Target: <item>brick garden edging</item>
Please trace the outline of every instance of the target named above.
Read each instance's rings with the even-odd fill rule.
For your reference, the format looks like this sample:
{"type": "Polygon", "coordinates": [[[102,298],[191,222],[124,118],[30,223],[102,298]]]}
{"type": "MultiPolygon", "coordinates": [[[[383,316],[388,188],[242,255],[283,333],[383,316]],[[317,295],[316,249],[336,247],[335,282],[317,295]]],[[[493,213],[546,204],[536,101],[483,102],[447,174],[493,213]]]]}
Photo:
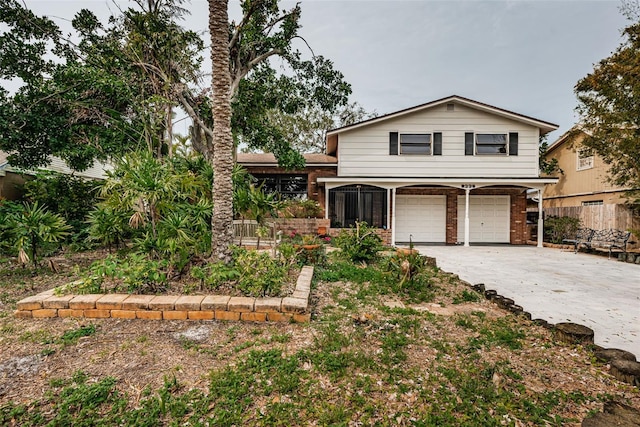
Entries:
{"type": "Polygon", "coordinates": [[[270,322],[310,322],[310,314],[308,306],[314,267],[304,265],[299,276],[292,296],[281,298],[266,298],[234,297],[218,295],[202,295],[186,296],[118,294],[55,295],[52,289],[24,299],[18,302],[15,316],[21,318],[48,318],[61,317],[172,320],[218,320],[270,322]]]}

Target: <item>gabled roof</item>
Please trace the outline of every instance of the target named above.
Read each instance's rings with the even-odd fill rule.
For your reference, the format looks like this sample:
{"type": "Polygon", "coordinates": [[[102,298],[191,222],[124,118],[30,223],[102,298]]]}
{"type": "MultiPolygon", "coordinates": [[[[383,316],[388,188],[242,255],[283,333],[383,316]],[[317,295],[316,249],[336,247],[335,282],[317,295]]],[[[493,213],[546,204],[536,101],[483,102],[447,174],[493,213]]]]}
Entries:
{"type": "MultiPolygon", "coordinates": [[[[271,153],[237,153],[237,163],[249,166],[278,166],[277,158],[271,153]]],[[[303,156],[307,165],[332,166],[337,166],[337,157],[316,153],[305,153],[303,156]]]]}
{"type": "Polygon", "coordinates": [[[585,134],[590,135],[590,133],[584,130],[581,124],[576,124],[563,134],[559,138],[549,145],[545,154],[548,154],[561,146],[566,142],[576,135],[580,133],[584,133],[585,134]]]}
{"type": "Polygon", "coordinates": [[[541,136],[557,129],[558,125],[550,122],[544,121],[528,116],[517,113],[457,95],[453,95],[416,106],[366,120],[356,123],[331,130],[327,132],[327,153],[335,152],[335,145],[337,145],[337,135],[343,132],[374,124],[438,106],[446,103],[455,102],[479,110],[521,122],[540,128],[541,136]]]}

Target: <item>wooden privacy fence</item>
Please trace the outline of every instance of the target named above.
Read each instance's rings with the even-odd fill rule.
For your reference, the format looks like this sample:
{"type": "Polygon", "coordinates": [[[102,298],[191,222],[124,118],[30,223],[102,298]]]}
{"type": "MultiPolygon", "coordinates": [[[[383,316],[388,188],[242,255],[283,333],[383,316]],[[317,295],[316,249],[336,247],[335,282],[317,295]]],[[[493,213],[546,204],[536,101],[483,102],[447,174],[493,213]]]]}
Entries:
{"type": "MultiPolygon", "coordinates": [[[[569,207],[549,207],[544,209],[545,216],[556,216],[560,217],[565,216],[581,219],[581,227],[597,230],[616,229],[625,231],[633,229],[637,230],[640,229],[640,216],[632,214],[634,212],[623,205],[614,205],[609,205],[573,206],[569,207]]],[[[638,240],[640,236],[636,236],[636,239],[630,240],[638,240]]]]}

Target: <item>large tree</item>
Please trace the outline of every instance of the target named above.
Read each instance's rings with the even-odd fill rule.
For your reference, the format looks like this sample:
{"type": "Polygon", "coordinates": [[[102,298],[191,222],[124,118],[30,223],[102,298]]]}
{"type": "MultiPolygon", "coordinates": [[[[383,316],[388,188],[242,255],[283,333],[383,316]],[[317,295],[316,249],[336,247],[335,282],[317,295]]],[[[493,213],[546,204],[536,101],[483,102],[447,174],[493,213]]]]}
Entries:
{"type": "MultiPolygon", "coordinates": [[[[640,23],[636,22],[628,27],[623,32],[625,40],[610,57],[602,60],[595,66],[593,71],[576,84],[575,91],[579,101],[577,110],[581,116],[582,129],[587,132],[587,137],[581,144],[597,153],[609,167],[610,181],[617,185],[636,189],[640,189],[640,23]]],[[[636,202],[640,199],[636,190],[636,202]]]]}
{"type": "Polygon", "coordinates": [[[0,148],[10,152],[12,164],[27,167],[45,166],[50,155],[59,155],[72,167],[81,170],[89,166],[96,158],[100,159],[145,147],[160,154],[168,148],[170,137],[171,110],[181,102],[174,88],[197,84],[201,59],[198,55],[204,45],[196,33],[182,28],[176,21],[186,12],[179,7],[182,1],[156,0],[137,0],[138,7],[124,10],[121,14],[111,17],[106,27],[88,10],[80,10],[73,19],[73,40],[66,38],[51,19],[37,16],[14,0],[0,0],[1,19],[8,29],[0,33],[0,77],[23,83],[13,95],[3,91],[0,101],[0,148]]]}
{"type": "MultiPolygon", "coordinates": [[[[8,30],[0,31],[0,78],[21,80],[25,83],[13,96],[0,89],[0,148],[10,152],[12,164],[28,167],[43,166],[52,154],[62,157],[73,167],[80,170],[88,167],[95,158],[101,159],[144,147],[160,156],[165,151],[169,138],[172,109],[179,105],[193,120],[192,145],[211,162],[227,165],[216,170],[217,185],[228,182],[228,139],[214,141],[215,124],[211,94],[221,91],[215,78],[213,92],[199,88],[200,50],[202,42],[196,34],[181,27],[176,21],[186,12],[180,6],[184,0],[136,0],[137,7],[110,18],[105,27],[89,10],[80,11],[73,21],[75,43],[66,39],[52,20],[37,17],[15,0],[0,0],[0,21],[8,30]]],[[[347,101],[351,89],[330,61],[305,48],[304,54],[293,46],[297,38],[306,44],[299,34],[300,6],[281,11],[278,0],[244,0],[240,22],[225,23],[227,64],[229,79],[225,92],[231,105],[231,127],[234,142],[274,153],[283,167],[301,168],[305,161],[294,148],[283,129],[270,119],[270,111],[279,110],[290,115],[311,107],[333,112],[347,101]]],[[[225,185],[217,192],[216,205],[222,210],[213,221],[231,228],[230,187],[225,185]]],[[[228,258],[229,232],[220,230],[213,235],[221,242],[214,245],[216,255],[228,258]]],[[[227,1],[209,1],[210,8],[227,8],[227,1]]]]}
{"type": "Polygon", "coordinates": [[[209,7],[213,70],[213,132],[207,131],[207,124],[204,120],[195,122],[194,143],[213,160],[214,178],[214,203],[224,205],[215,210],[212,220],[214,257],[225,260],[230,258],[232,215],[232,187],[226,184],[230,181],[230,161],[234,153],[227,130],[227,102],[231,105],[233,112],[231,119],[234,137],[252,148],[259,148],[274,153],[282,166],[290,168],[303,166],[304,161],[301,155],[295,150],[283,129],[269,119],[269,111],[278,110],[292,114],[311,106],[332,112],[347,102],[351,87],[344,82],[342,74],[333,69],[333,63],[320,56],[312,55],[312,59],[304,60],[302,53],[293,46],[294,39],[304,40],[299,34],[301,10],[299,4],[289,10],[280,10],[278,0],[246,0],[241,3],[243,15],[239,23],[223,24],[223,16],[227,17],[227,0],[209,0],[209,7]],[[281,74],[274,69],[275,62],[288,71],[281,74]],[[222,31],[226,31],[227,43],[223,45],[222,31]],[[217,131],[220,122],[226,128],[222,131],[217,131]],[[217,185],[216,180],[224,181],[217,185]],[[216,81],[223,77],[223,82],[216,81]]]}
{"type": "Polygon", "coordinates": [[[233,241],[233,186],[232,181],[233,159],[233,141],[231,127],[231,105],[232,83],[230,69],[229,53],[228,0],[209,0],[209,27],[211,39],[212,79],[213,142],[213,167],[214,171],[213,194],[214,204],[212,220],[212,245],[213,257],[220,260],[229,261],[230,257],[229,248],[233,241]]]}

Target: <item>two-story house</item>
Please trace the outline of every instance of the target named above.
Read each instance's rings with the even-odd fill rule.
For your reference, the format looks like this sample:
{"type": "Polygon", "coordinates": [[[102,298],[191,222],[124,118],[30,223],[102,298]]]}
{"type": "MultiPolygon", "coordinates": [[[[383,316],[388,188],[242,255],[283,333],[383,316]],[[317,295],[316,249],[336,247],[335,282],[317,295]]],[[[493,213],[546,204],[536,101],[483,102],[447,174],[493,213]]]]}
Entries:
{"type": "Polygon", "coordinates": [[[543,195],[544,199],[543,207],[546,215],[561,216],[570,216],[580,218],[582,226],[600,230],[613,228],[624,230],[640,228],[640,218],[626,205],[629,201],[626,196],[637,189],[615,185],[610,181],[609,166],[597,155],[583,146],[582,141],[588,136],[577,124],[551,144],[545,154],[547,160],[556,159],[558,167],[562,170],[557,183],[546,187],[543,195]]]}
{"type": "Polygon", "coordinates": [[[357,221],[364,221],[381,229],[387,243],[444,243],[448,244],[493,243],[526,244],[526,190],[534,189],[541,193],[545,185],[557,182],[557,178],[539,178],[538,145],[540,136],[557,129],[557,125],[458,96],[445,98],[333,130],[327,133],[327,158],[337,158],[336,176],[317,176],[310,185],[322,189],[316,192],[332,228],[349,227],[357,221]]]}

